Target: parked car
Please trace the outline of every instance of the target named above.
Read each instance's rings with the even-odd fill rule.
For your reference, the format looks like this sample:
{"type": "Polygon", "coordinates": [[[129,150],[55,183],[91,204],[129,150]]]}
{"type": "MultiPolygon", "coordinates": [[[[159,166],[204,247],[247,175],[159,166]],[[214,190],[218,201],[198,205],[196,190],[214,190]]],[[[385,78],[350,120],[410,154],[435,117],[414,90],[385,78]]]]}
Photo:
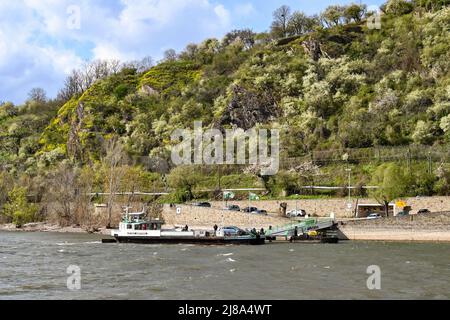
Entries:
{"type": "Polygon", "coordinates": [[[301,209],[295,209],[286,213],[286,216],[289,217],[306,217],[307,214],[305,210],[301,209]]]}
{"type": "Polygon", "coordinates": [[[254,207],[247,207],[241,210],[246,213],[250,213],[258,210],[258,208],[254,207]]]}
{"type": "Polygon", "coordinates": [[[228,226],[223,228],[224,234],[228,236],[233,235],[238,235],[240,230],[241,230],[240,228],[233,226],[228,226]]]}
{"type": "Polygon", "coordinates": [[[240,207],[237,205],[228,205],[228,206],[224,208],[224,210],[231,211],[241,211],[240,207]]]}
{"type": "Polygon", "coordinates": [[[409,216],[409,212],[402,211],[398,213],[397,216],[398,217],[400,217],[409,216]]]}
{"type": "Polygon", "coordinates": [[[258,209],[253,211],[250,213],[255,214],[264,215],[268,215],[268,212],[266,210],[260,209],[258,209]]]}
{"type": "Polygon", "coordinates": [[[381,218],[381,215],[378,213],[372,213],[368,215],[367,218],[368,219],[377,219],[381,218]]]}
{"type": "Polygon", "coordinates": [[[420,209],[418,212],[418,214],[427,214],[432,212],[428,209],[420,209]]]}
{"type": "Polygon", "coordinates": [[[211,208],[211,204],[207,202],[197,202],[199,203],[194,203],[191,205],[198,207],[204,207],[211,208]]]}
{"type": "Polygon", "coordinates": [[[239,236],[248,235],[248,232],[245,231],[235,226],[228,226],[223,228],[224,234],[227,236],[239,236]]]}

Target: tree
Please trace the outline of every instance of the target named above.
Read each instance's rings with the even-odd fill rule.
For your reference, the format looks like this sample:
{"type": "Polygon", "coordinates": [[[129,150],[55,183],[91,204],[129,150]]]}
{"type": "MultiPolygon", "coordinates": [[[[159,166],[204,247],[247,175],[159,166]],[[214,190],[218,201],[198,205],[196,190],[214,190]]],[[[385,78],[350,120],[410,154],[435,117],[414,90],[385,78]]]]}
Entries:
{"type": "Polygon", "coordinates": [[[92,198],[91,194],[98,176],[98,172],[96,172],[97,167],[86,166],[80,169],[77,176],[77,195],[75,203],[76,207],[76,215],[79,223],[89,228],[86,229],[90,232],[94,230],[94,225],[97,225],[96,221],[93,221],[92,216],[93,207],[92,204],[92,198]]]}
{"type": "Polygon", "coordinates": [[[241,30],[233,30],[225,35],[225,36],[222,41],[222,46],[226,47],[238,40],[242,41],[243,44],[245,49],[250,49],[254,46],[255,42],[255,38],[256,34],[250,29],[243,29],[241,30]]]}
{"type": "Polygon", "coordinates": [[[130,63],[126,63],[122,66],[122,70],[126,68],[131,69],[135,69],[138,73],[142,73],[148,70],[152,67],[154,66],[154,61],[152,57],[151,56],[147,56],[143,58],[144,59],[128,62],[130,63]]]}
{"type": "Polygon", "coordinates": [[[83,226],[92,227],[95,223],[92,219],[91,193],[93,192],[93,188],[99,174],[98,165],[94,167],[86,166],[81,168],[77,167],[73,167],[67,163],[61,163],[58,167],[53,170],[47,179],[48,191],[46,197],[45,202],[52,203],[52,208],[57,215],[58,223],[62,225],[78,224],[83,226]]]}
{"type": "Polygon", "coordinates": [[[20,187],[14,187],[14,189],[8,193],[8,202],[4,205],[3,210],[3,214],[12,220],[13,223],[19,228],[25,224],[34,221],[38,209],[36,205],[28,203],[27,196],[27,192],[26,188],[20,187]]]}
{"type": "Polygon", "coordinates": [[[144,72],[154,66],[154,61],[152,57],[150,56],[145,56],[138,64],[137,71],[140,72],[144,72]]]}
{"type": "Polygon", "coordinates": [[[74,69],[70,75],[66,78],[64,86],[59,92],[57,98],[65,102],[70,100],[73,96],[79,96],[92,86],[97,80],[103,79],[111,75],[116,74],[127,65],[121,65],[120,60],[94,60],[94,61],[86,63],[79,69],[74,69]]]}
{"type": "Polygon", "coordinates": [[[309,17],[304,13],[299,11],[295,11],[292,15],[289,21],[288,26],[288,33],[291,35],[300,35],[308,33],[314,30],[314,28],[317,24],[317,19],[313,16],[309,17]]]}
{"type": "Polygon", "coordinates": [[[193,199],[193,188],[199,181],[199,176],[194,167],[192,166],[181,166],[174,168],[168,176],[168,182],[170,186],[176,190],[176,200],[181,202],[185,202],[189,200],[193,199]]]}
{"type": "Polygon", "coordinates": [[[433,133],[434,129],[432,123],[423,121],[424,120],[419,120],[416,125],[416,127],[412,135],[413,141],[419,144],[429,144],[431,145],[435,138],[433,133]]]}
{"type": "Polygon", "coordinates": [[[356,22],[360,22],[366,13],[367,7],[366,5],[362,5],[352,4],[346,7],[345,6],[344,15],[345,19],[347,23],[351,22],[352,21],[356,22]]]}
{"type": "Polygon", "coordinates": [[[74,169],[69,164],[63,163],[54,169],[48,177],[48,187],[49,185],[46,202],[53,203],[58,219],[59,225],[68,225],[74,222],[74,207],[77,194],[76,184],[77,180],[77,175],[74,169]]]}
{"type": "Polygon", "coordinates": [[[17,115],[18,114],[18,110],[14,105],[14,104],[10,102],[7,102],[0,105],[0,121],[4,119],[12,117],[17,115]]]}
{"type": "Polygon", "coordinates": [[[288,34],[293,35],[300,35],[313,31],[315,26],[318,24],[318,18],[313,16],[309,17],[304,13],[299,11],[295,11],[290,18],[288,24],[288,34]]]}
{"type": "Polygon", "coordinates": [[[392,163],[387,164],[383,164],[377,168],[372,176],[371,184],[379,187],[376,189],[372,189],[369,191],[369,195],[377,200],[381,204],[384,206],[385,214],[387,218],[389,215],[389,203],[394,200],[398,198],[406,195],[408,188],[408,180],[402,167],[392,163]]]}
{"type": "Polygon", "coordinates": [[[195,60],[199,51],[199,49],[198,45],[194,43],[191,43],[187,45],[183,52],[179,55],[180,59],[187,60],[195,60]]]}
{"type": "Polygon", "coordinates": [[[441,163],[437,169],[436,172],[436,178],[438,179],[434,187],[434,191],[438,193],[440,195],[446,196],[450,195],[450,169],[446,168],[444,163],[441,163]]]}
{"type": "Polygon", "coordinates": [[[77,70],[72,70],[71,74],[65,79],[64,87],[58,92],[58,97],[57,95],[58,100],[61,100],[65,102],[70,100],[73,97],[79,95],[83,92],[83,83],[81,77],[81,73],[77,70]]]}
{"type": "Polygon", "coordinates": [[[321,13],[321,18],[326,27],[333,27],[338,25],[341,24],[343,18],[345,14],[345,6],[333,5],[327,7],[324,12],[321,13]]]}
{"type": "Polygon", "coordinates": [[[40,103],[45,103],[47,100],[47,98],[45,90],[41,88],[34,88],[28,93],[28,97],[30,101],[34,101],[40,103]]]}
{"type": "Polygon", "coordinates": [[[386,4],[386,13],[392,14],[397,16],[402,15],[409,13],[414,10],[414,5],[412,2],[403,0],[389,0],[386,4]]]}
{"type": "Polygon", "coordinates": [[[144,188],[148,188],[150,184],[147,176],[144,170],[141,167],[125,166],[123,168],[123,173],[120,188],[122,192],[128,192],[132,193],[127,197],[127,205],[129,206],[133,200],[134,193],[145,190],[144,188]]]}
{"type": "Polygon", "coordinates": [[[14,179],[13,179],[12,175],[11,175],[5,171],[0,171],[0,213],[2,208],[2,207],[8,200],[8,194],[12,187],[14,183],[14,179]]]}
{"type": "Polygon", "coordinates": [[[424,8],[428,11],[432,12],[440,9],[445,6],[450,4],[450,1],[448,0],[414,0],[414,4],[417,6],[423,7],[424,8]]]}
{"type": "Polygon", "coordinates": [[[164,52],[164,56],[163,61],[170,62],[176,61],[177,59],[177,54],[175,50],[173,49],[169,49],[164,52]]]}
{"type": "Polygon", "coordinates": [[[104,146],[105,150],[105,155],[102,160],[104,168],[106,173],[107,181],[107,186],[109,195],[108,198],[108,222],[107,227],[111,229],[112,213],[113,207],[115,202],[115,198],[119,188],[119,184],[123,175],[123,165],[125,161],[125,154],[123,146],[118,137],[115,136],[106,141],[104,146]]]}
{"type": "Polygon", "coordinates": [[[273,20],[271,30],[273,34],[277,37],[285,37],[287,36],[288,24],[291,14],[291,10],[289,6],[284,5],[279,8],[273,12],[273,20]]]}

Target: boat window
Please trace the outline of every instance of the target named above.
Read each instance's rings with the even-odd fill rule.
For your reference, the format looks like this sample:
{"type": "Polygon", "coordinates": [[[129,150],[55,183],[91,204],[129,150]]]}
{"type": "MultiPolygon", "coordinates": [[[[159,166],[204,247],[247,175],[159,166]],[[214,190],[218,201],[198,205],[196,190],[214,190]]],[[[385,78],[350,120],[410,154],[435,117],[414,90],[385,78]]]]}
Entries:
{"type": "Polygon", "coordinates": [[[152,223],[151,226],[151,230],[159,230],[161,229],[161,225],[157,223],[152,223]]]}
{"type": "Polygon", "coordinates": [[[132,225],[130,224],[128,224],[127,227],[127,229],[132,229],[132,225]]]}

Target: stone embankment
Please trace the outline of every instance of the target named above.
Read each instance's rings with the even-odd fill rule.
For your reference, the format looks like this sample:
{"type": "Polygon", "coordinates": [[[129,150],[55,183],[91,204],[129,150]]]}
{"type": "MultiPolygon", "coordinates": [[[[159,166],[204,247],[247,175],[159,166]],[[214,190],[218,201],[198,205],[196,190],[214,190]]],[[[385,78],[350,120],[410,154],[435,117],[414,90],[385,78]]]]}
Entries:
{"type": "MultiPolygon", "coordinates": [[[[331,213],[335,213],[336,218],[351,218],[355,216],[354,208],[359,204],[377,204],[377,200],[365,198],[357,199],[352,199],[352,209],[348,210],[348,198],[333,198],[331,199],[308,199],[295,201],[295,200],[286,201],[282,200],[254,201],[250,202],[250,206],[258,207],[274,213],[279,211],[280,204],[284,202],[288,204],[288,211],[297,208],[305,210],[309,214],[321,217],[329,217],[331,213]]],[[[418,197],[403,199],[412,209],[411,213],[413,214],[417,213],[420,209],[428,209],[432,212],[439,212],[450,211],[450,197],[440,196],[434,197],[418,197]]],[[[239,205],[241,208],[249,206],[249,201],[230,201],[230,203],[239,205]]],[[[225,204],[221,202],[211,202],[214,208],[222,208],[225,204]]]]}
{"type": "Polygon", "coordinates": [[[286,224],[290,222],[289,218],[282,217],[274,213],[270,213],[266,216],[262,215],[223,210],[217,207],[209,208],[196,207],[187,205],[177,206],[181,209],[178,214],[176,207],[172,207],[165,205],[163,212],[163,217],[168,227],[177,226],[182,226],[186,225],[194,227],[211,228],[215,225],[236,226],[243,228],[262,228],[266,229],[270,226],[274,226],[286,224]]]}
{"type": "Polygon", "coordinates": [[[386,218],[370,220],[346,221],[341,221],[339,226],[340,232],[341,239],[358,240],[395,241],[423,241],[450,242],[450,212],[437,213],[414,215],[404,217],[386,218]]]}

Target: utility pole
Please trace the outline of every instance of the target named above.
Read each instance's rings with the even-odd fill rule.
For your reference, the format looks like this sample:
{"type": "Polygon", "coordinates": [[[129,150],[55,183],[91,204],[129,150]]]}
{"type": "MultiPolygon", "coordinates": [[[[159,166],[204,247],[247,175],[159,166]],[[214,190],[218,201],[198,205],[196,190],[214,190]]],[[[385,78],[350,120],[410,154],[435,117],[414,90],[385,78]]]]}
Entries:
{"type": "Polygon", "coordinates": [[[218,190],[222,191],[221,190],[221,168],[220,164],[216,165],[218,166],[218,190]]]}
{"type": "Polygon", "coordinates": [[[347,168],[346,170],[348,173],[348,208],[350,211],[352,203],[351,200],[351,174],[352,170],[351,168],[347,168]]]}
{"type": "Polygon", "coordinates": [[[429,174],[432,174],[432,161],[431,150],[428,154],[428,166],[429,168],[428,167],[429,174]]]}

